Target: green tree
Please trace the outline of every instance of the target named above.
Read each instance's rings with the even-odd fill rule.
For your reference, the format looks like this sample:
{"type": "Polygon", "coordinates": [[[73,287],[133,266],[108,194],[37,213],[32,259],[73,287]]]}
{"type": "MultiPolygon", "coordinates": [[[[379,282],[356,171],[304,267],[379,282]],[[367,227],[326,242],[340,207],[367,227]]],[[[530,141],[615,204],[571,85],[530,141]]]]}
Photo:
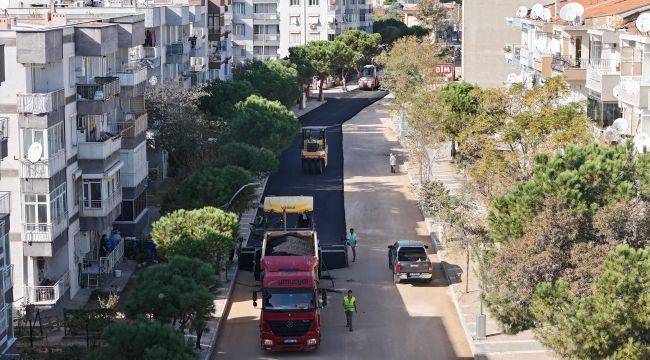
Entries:
{"type": "MultiPolygon", "coordinates": [[[[308,57],[307,48],[304,46],[299,46],[295,47],[290,47],[288,60],[294,65],[297,71],[297,77],[300,84],[302,93],[306,99],[309,95],[309,89],[314,77],[316,74],[316,70],[312,64],[308,57]]],[[[303,109],[305,105],[301,98],[300,104],[300,108],[303,109]]]]}
{"type": "MultiPolygon", "coordinates": [[[[222,167],[218,167],[210,165],[205,165],[195,172],[189,177],[181,182],[177,188],[172,192],[170,192],[164,200],[162,209],[165,213],[179,209],[197,209],[207,206],[220,207],[226,205],[239,188],[246,184],[253,182],[254,178],[250,172],[238,166],[229,165],[222,167]]],[[[252,202],[253,194],[252,189],[248,188],[238,195],[232,204],[231,208],[235,211],[243,211],[249,208],[252,202]]]]}
{"type": "Polygon", "coordinates": [[[175,168],[180,169],[182,173],[188,173],[194,170],[213,156],[209,139],[218,137],[218,127],[206,120],[198,107],[198,100],[204,93],[199,89],[186,89],[175,83],[148,87],[145,93],[146,107],[148,114],[149,130],[153,135],[153,143],[156,150],[165,150],[169,153],[170,164],[175,168]]]}
{"type": "Polygon", "coordinates": [[[335,38],[335,41],[341,42],[348,47],[362,55],[357,63],[357,72],[365,65],[373,63],[374,57],[381,53],[381,34],[370,34],[364,31],[356,29],[345,31],[335,38]]]}
{"type": "Polygon", "coordinates": [[[219,167],[230,165],[238,166],[249,171],[256,177],[264,176],[277,171],[279,163],[273,152],[267,149],[259,148],[243,143],[235,142],[231,142],[219,147],[218,151],[218,155],[213,165],[219,167]]]}
{"type": "Polygon", "coordinates": [[[324,82],[332,73],[332,59],[333,55],[332,50],[332,42],[321,40],[317,41],[313,41],[302,47],[305,55],[313,68],[316,76],[319,82],[319,101],[323,101],[323,86],[324,82]]]}
{"type": "Polygon", "coordinates": [[[212,206],[195,210],[178,210],[163,216],[153,224],[151,237],[157,248],[157,252],[166,259],[170,259],[176,256],[185,256],[195,259],[200,259],[210,264],[220,265],[234,247],[238,236],[239,223],[235,214],[225,212],[212,206]]]}
{"type": "Polygon", "coordinates": [[[198,99],[198,106],[201,111],[205,113],[206,117],[221,130],[225,127],[226,121],[232,118],[235,112],[235,104],[246,99],[251,95],[255,93],[256,89],[247,81],[239,81],[235,80],[231,81],[215,80],[205,86],[204,91],[205,94],[198,99]]]}
{"type": "Polygon", "coordinates": [[[235,68],[233,76],[234,80],[240,80],[247,81],[252,84],[255,89],[257,94],[270,100],[276,100],[280,102],[288,108],[294,105],[299,96],[300,86],[296,67],[288,61],[284,60],[280,60],[264,62],[257,60],[253,60],[235,68]]]}
{"type": "Polygon", "coordinates": [[[538,326],[535,331],[543,344],[549,347],[562,357],[572,359],[646,359],[650,357],[650,314],[648,310],[650,306],[650,249],[634,249],[621,245],[609,254],[602,273],[597,279],[589,296],[584,297],[576,296],[567,284],[561,281],[556,283],[546,282],[539,285],[535,294],[532,307],[538,326]]]}
{"type": "Polygon", "coordinates": [[[167,359],[172,360],[195,360],[196,356],[191,345],[182,334],[171,326],[148,321],[129,322],[125,321],[118,321],[104,331],[102,338],[106,345],[99,348],[91,353],[88,358],[92,360],[134,360],[138,359],[149,360],[167,359]]]}
{"type": "Polygon", "coordinates": [[[570,208],[590,215],[606,204],[633,199],[639,190],[639,180],[636,171],[636,163],[631,146],[610,146],[590,145],[588,146],[569,146],[564,150],[564,154],[551,158],[547,155],[538,156],[533,167],[533,174],[530,180],[520,183],[510,192],[496,199],[492,205],[488,218],[494,241],[504,243],[522,237],[524,224],[542,210],[545,197],[558,196],[565,198],[570,208]]]}
{"type": "Polygon", "coordinates": [[[418,9],[417,16],[418,20],[423,24],[431,28],[434,34],[441,29],[448,19],[450,14],[448,8],[438,0],[419,0],[417,8],[418,9]]]}
{"type": "Polygon", "coordinates": [[[360,52],[356,51],[342,42],[335,41],[331,43],[331,53],[332,55],[330,61],[331,73],[338,73],[342,82],[344,91],[347,91],[347,80],[350,74],[349,74],[351,70],[355,69],[362,60],[363,56],[360,52]]]}
{"type": "Polygon", "coordinates": [[[127,300],[125,310],[127,317],[132,319],[147,318],[177,327],[182,333],[196,321],[204,321],[208,319],[214,309],[214,297],[211,291],[218,283],[212,266],[198,259],[192,259],[182,256],[172,258],[170,262],[149,267],[138,276],[135,288],[127,300]]]}
{"type": "Polygon", "coordinates": [[[252,95],[244,101],[237,104],[235,115],[229,124],[231,140],[246,143],[258,147],[268,149],[277,155],[288,146],[300,129],[300,125],[295,115],[280,103],[276,101],[271,101],[255,95],[252,95]]]}

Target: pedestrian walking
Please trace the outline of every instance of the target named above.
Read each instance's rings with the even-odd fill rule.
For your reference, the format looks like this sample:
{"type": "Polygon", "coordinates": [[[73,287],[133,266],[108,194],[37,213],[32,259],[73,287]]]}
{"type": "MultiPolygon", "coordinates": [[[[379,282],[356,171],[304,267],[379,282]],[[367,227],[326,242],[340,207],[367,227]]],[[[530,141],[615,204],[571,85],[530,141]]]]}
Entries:
{"type": "Polygon", "coordinates": [[[351,261],[355,262],[356,258],[356,248],[358,237],[353,228],[350,228],[349,234],[346,240],[347,240],[347,245],[351,248],[353,256],[353,260],[351,261]]]}
{"type": "Polygon", "coordinates": [[[390,153],[389,158],[390,169],[391,173],[396,173],[397,159],[397,157],[392,153],[390,153]]]}
{"type": "Polygon", "coordinates": [[[352,290],[348,290],[347,295],[343,299],[343,305],[346,317],[346,327],[348,327],[350,332],[354,331],[353,330],[352,324],[352,320],[353,314],[357,311],[356,304],[356,298],[352,294],[352,290]]]}

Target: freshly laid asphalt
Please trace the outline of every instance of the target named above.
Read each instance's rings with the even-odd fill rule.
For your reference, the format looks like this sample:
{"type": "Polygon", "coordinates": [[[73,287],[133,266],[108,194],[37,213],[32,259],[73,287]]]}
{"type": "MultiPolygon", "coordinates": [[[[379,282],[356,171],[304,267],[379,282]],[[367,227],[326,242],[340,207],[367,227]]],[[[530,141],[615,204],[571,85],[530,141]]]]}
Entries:
{"type": "MultiPolygon", "coordinates": [[[[303,174],[301,170],[300,151],[299,147],[301,136],[296,136],[291,146],[284,151],[279,158],[280,162],[279,171],[269,176],[264,195],[302,195],[314,197],[315,219],[319,242],[326,245],[341,243],[341,238],[345,233],[345,218],[343,198],[343,158],[341,125],[369,105],[385,96],[385,92],[378,91],[374,92],[355,90],[348,93],[338,93],[328,97],[326,103],[298,118],[303,126],[326,126],[331,127],[327,133],[329,149],[328,165],[323,174],[303,174]]],[[[251,238],[248,242],[248,246],[261,246],[259,239],[251,238]]]]}

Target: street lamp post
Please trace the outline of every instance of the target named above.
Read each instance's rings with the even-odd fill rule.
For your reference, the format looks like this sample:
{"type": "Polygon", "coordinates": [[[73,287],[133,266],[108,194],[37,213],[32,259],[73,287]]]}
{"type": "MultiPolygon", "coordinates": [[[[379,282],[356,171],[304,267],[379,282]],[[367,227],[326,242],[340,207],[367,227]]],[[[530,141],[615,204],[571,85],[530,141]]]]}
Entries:
{"type": "Polygon", "coordinates": [[[222,208],[223,208],[227,211],[229,210],[231,205],[234,200],[245,188],[253,186],[258,186],[262,184],[259,182],[251,182],[240,187],[234,194],[227,203],[222,206],[222,208]]]}

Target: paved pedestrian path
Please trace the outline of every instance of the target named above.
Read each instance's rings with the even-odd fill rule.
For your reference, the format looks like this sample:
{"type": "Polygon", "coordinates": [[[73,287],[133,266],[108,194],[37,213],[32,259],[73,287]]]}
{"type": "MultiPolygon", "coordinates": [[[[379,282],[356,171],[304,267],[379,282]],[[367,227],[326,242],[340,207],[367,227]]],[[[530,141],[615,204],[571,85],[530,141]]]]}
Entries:
{"type": "MultiPolygon", "coordinates": [[[[439,229],[431,218],[426,220],[427,226],[432,236],[432,240],[439,248],[438,253],[447,274],[452,284],[449,289],[469,341],[476,358],[483,359],[500,359],[504,360],[517,359],[555,359],[554,353],[543,347],[534,337],[531,331],[526,331],[516,335],[503,335],[501,325],[491,316],[487,314],[486,330],[487,338],[483,340],[475,340],[476,330],[476,316],[481,313],[480,286],[476,268],[477,264],[470,262],[468,293],[466,290],[466,252],[458,246],[447,246],[439,237],[439,229]]],[[[472,195],[466,178],[451,161],[450,152],[450,144],[445,144],[437,149],[426,149],[426,165],[422,166],[414,159],[408,162],[408,156],[404,156],[404,162],[400,170],[407,173],[413,188],[417,188],[422,179],[441,182],[452,194],[472,195]],[[419,172],[424,168],[423,175],[419,172]]],[[[392,128],[399,132],[404,130],[400,121],[393,117],[390,124],[392,128]]],[[[485,208],[479,205],[478,213],[486,213],[485,208]]],[[[384,101],[389,102],[391,97],[387,97],[384,101]]]]}

